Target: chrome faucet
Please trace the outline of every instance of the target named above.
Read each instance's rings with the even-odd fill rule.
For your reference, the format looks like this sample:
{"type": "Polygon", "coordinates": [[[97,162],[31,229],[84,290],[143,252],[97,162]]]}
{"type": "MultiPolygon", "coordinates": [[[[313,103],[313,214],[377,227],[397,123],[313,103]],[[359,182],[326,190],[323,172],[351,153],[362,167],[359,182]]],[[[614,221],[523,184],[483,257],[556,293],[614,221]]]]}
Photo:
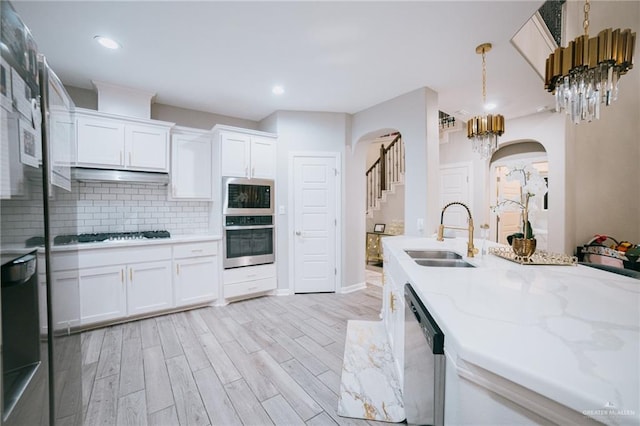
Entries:
{"type": "Polygon", "coordinates": [[[451,229],[468,230],[467,257],[474,257],[475,254],[478,253],[478,249],[474,247],[473,238],[474,228],[472,216],[469,207],[465,204],[461,202],[452,202],[445,205],[442,210],[440,224],[438,230],[437,241],[444,241],[444,229],[446,228],[451,229]],[[453,205],[459,205],[465,208],[468,214],[468,228],[448,226],[443,225],[443,219],[446,209],[453,205]]]}

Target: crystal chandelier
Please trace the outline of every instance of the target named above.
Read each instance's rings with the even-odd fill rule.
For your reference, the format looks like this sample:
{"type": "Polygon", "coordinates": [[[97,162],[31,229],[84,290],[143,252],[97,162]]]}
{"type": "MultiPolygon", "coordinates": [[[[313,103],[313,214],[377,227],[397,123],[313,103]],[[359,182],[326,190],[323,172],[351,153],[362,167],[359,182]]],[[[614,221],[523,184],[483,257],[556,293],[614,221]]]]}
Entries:
{"type": "MultiPolygon", "coordinates": [[[[481,116],[475,116],[467,122],[467,136],[472,142],[472,147],[473,151],[479,153],[483,159],[488,159],[497,150],[497,138],[504,133],[504,117],[499,114],[494,115],[490,114],[481,116]]],[[[486,105],[486,64],[485,53],[490,51],[493,46],[489,43],[483,43],[476,48],[476,53],[482,54],[482,78],[483,104],[486,105]]]]}
{"type": "Polygon", "coordinates": [[[629,29],[621,30],[603,29],[596,37],[588,38],[590,2],[586,0],[584,7],[584,34],[569,42],[566,48],[559,47],[546,59],[545,89],[555,95],[556,111],[565,110],[575,124],[600,118],[600,104],[608,106],[618,98],[618,78],[633,67],[633,56],[636,34],[629,29]]]}

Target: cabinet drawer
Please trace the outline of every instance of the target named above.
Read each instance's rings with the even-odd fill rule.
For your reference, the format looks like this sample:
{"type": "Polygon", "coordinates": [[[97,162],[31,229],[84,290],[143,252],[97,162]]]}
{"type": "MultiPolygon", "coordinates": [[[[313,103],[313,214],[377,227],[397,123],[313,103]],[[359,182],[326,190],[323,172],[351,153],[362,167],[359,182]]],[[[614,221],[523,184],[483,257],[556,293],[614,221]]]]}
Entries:
{"type": "Polygon", "coordinates": [[[272,290],[276,288],[276,281],[275,276],[271,278],[268,278],[250,281],[231,284],[224,286],[224,298],[231,298],[267,291],[272,290]]]}
{"type": "Polygon", "coordinates": [[[99,267],[111,265],[118,265],[171,259],[171,245],[159,245],[157,246],[135,247],[126,248],[120,247],[109,247],[54,253],[52,257],[52,265],[54,271],[99,267]]]}
{"type": "Polygon", "coordinates": [[[276,277],[276,271],[275,264],[269,264],[265,265],[262,265],[230,269],[224,270],[224,285],[248,281],[260,280],[262,279],[276,277]]]}
{"type": "Polygon", "coordinates": [[[204,256],[213,256],[217,254],[217,242],[202,242],[200,243],[191,243],[174,245],[173,250],[173,258],[186,258],[204,256]]]}

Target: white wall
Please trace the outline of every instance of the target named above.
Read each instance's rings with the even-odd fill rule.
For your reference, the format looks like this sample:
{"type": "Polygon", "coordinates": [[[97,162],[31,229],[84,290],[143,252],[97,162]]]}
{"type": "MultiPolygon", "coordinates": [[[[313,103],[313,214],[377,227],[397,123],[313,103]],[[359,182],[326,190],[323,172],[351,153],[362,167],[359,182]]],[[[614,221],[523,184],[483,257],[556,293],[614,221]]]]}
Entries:
{"type": "MultiPolygon", "coordinates": [[[[290,153],[307,151],[322,152],[338,152],[343,160],[350,119],[348,115],[340,113],[278,111],[265,119],[260,124],[260,130],[269,131],[278,135],[277,148],[277,169],[275,203],[277,212],[280,206],[284,206],[286,214],[277,216],[276,247],[278,283],[278,289],[293,289],[293,285],[289,281],[289,262],[292,256],[289,249],[294,230],[289,228],[289,190],[288,186],[290,170],[288,169],[290,153]]],[[[342,260],[342,284],[349,283],[345,278],[346,270],[351,266],[342,260]]],[[[342,191],[344,196],[345,179],[341,176],[342,191]]],[[[344,234],[338,234],[339,241],[344,240],[344,234]]],[[[343,227],[345,222],[343,207],[342,219],[343,227]]],[[[340,169],[345,169],[343,163],[340,169]]]]}
{"type": "Polygon", "coordinates": [[[346,246],[345,262],[351,266],[345,279],[347,284],[364,282],[365,242],[363,236],[365,232],[365,165],[368,147],[367,141],[393,130],[401,132],[405,148],[405,204],[404,209],[405,235],[430,235],[436,231],[436,227],[439,222],[439,147],[437,93],[427,88],[421,88],[354,114],[350,144],[345,155],[346,167],[345,172],[348,185],[346,189],[346,216],[344,236],[346,246]],[[419,230],[417,224],[418,218],[424,222],[423,231],[419,230]]]}
{"type": "MultiPolygon", "coordinates": [[[[567,171],[575,181],[575,215],[570,233],[575,235],[571,245],[582,245],[597,233],[610,235],[619,240],[623,239],[636,243],[640,242],[640,129],[640,68],[638,64],[639,45],[636,41],[635,57],[636,67],[620,78],[620,97],[611,106],[602,108],[600,120],[591,123],[578,125],[568,124],[572,128],[568,134],[573,152],[572,158],[567,161],[567,171]]],[[[591,1],[590,36],[605,28],[630,28],[636,32],[640,30],[640,1],[591,1]]],[[[582,32],[582,4],[568,2],[568,12],[576,23],[572,28],[571,40],[582,32]]]]}
{"type": "MultiPolygon", "coordinates": [[[[227,125],[232,126],[249,129],[258,129],[258,122],[254,121],[189,109],[158,103],[152,103],[150,118],[157,120],[165,121],[175,123],[180,126],[209,130],[217,124],[227,125]]],[[[98,110],[98,96],[95,90],[85,89],[72,86],[64,86],[77,107],[95,110],[98,110]]]]}
{"type": "Polygon", "coordinates": [[[208,130],[218,124],[232,126],[254,130],[258,128],[258,123],[254,121],[216,114],[198,111],[157,103],[151,104],[151,118],[158,120],[172,122],[182,126],[208,130]]]}

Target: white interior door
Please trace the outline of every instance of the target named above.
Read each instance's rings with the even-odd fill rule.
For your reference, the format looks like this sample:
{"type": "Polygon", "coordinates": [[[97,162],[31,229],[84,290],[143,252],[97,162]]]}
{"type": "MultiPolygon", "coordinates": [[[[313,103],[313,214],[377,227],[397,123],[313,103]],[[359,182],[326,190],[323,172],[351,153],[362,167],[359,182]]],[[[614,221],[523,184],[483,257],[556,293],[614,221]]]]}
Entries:
{"type": "Polygon", "coordinates": [[[336,291],[337,267],[337,246],[336,242],[338,181],[337,176],[337,156],[294,156],[293,161],[293,245],[294,285],[294,293],[331,292],[336,291]]]}
{"type": "MultiPolygon", "coordinates": [[[[440,171],[440,208],[451,202],[462,202],[472,209],[471,174],[471,164],[462,164],[442,165],[440,171]]],[[[443,222],[445,225],[466,228],[468,225],[468,214],[462,206],[457,205],[453,205],[446,210],[443,222]]],[[[467,237],[467,231],[463,230],[446,230],[447,234],[455,232],[457,236],[467,237]]]]}

